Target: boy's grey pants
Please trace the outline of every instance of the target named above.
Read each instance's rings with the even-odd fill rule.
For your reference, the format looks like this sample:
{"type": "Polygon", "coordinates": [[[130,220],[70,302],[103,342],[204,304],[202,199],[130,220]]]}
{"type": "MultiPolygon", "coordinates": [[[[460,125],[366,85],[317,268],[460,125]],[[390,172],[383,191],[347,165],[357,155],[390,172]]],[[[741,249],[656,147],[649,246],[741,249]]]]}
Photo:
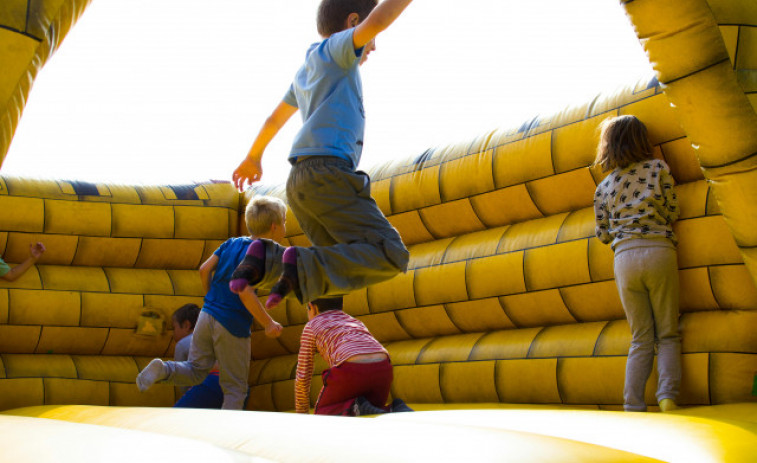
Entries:
{"type": "Polygon", "coordinates": [[[165,381],[171,382],[178,386],[191,386],[202,383],[214,365],[217,359],[219,366],[219,382],[224,394],[222,409],[242,410],[247,395],[251,348],[250,337],[241,338],[233,335],[228,331],[213,317],[206,312],[201,311],[195,326],[188,360],[183,362],[165,361],[169,374],[165,381]]]}
{"type": "MultiPolygon", "coordinates": [[[[297,266],[300,286],[298,297],[301,302],[308,302],[323,296],[341,295],[391,278],[407,269],[409,254],[398,232],[387,220],[370,195],[370,178],[362,171],[352,171],[350,162],[339,158],[327,156],[313,156],[300,161],[293,165],[287,181],[287,193],[288,205],[296,217],[300,226],[313,245],[309,247],[298,247],[297,266]]],[[[259,286],[269,290],[282,273],[281,257],[285,248],[271,241],[267,241],[266,264],[266,276],[259,286]]]]}
{"type": "Polygon", "coordinates": [[[614,267],[615,277],[620,296],[632,333],[632,339],[627,361],[624,394],[624,409],[628,411],[646,411],[646,405],[644,397],[645,387],[653,366],[655,343],[658,349],[657,361],[658,381],[656,396],[658,402],[666,398],[675,400],[678,395],[681,376],[680,358],[681,348],[678,323],[679,309],[679,286],[677,256],[675,247],[657,245],[653,240],[642,239],[629,242],[621,242],[615,250],[614,267]]]}

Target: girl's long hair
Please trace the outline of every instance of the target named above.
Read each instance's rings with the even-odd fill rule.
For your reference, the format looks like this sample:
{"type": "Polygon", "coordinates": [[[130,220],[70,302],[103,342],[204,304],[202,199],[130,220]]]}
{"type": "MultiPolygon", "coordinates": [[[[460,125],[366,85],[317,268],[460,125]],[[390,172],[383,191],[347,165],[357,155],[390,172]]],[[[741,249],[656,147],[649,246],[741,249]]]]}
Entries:
{"type": "Polygon", "coordinates": [[[603,172],[619,168],[624,168],[631,164],[653,158],[653,150],[648,138],[647,128],[637,117],[630,115],[625,115],[607,119],[600,125],[601,133],[594,164],[601,166],[603,172]]]}

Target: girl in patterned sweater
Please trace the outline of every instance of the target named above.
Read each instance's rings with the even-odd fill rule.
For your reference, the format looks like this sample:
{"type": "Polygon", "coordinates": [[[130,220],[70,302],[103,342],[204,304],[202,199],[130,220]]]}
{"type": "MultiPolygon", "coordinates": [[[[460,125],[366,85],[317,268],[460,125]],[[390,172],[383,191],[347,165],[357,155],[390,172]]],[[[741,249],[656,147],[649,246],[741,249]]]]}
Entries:
{"type": "Polygon", "coordinates": [[[678,323],[679,285],[676,246],[677,242],[672,226],[680,214],[669,168],[664,161],[654,158],[645,125],[635,116],[621,116],[603,121],[595,164],[610,173],[597,187],[594,199],[596,222],[596,235],[604,244],[610,244],[614,252],[614,270],[616,283],[632,334],[632,340],[627,360],[624,393],[624,410],[629,411],[646,411],[644,391],[653,366],[655,344],[658,351],[658,381],[656,397],[662,411],[675,410],[681,375],[680,358],[680,340],[678,323]]]}
{"type": "Polygon", "coordinates": [[[312,300],[308,305],[308,322],[302,331],[295,381],[295,405],[297,413],[308,413],[310,406],[310,386],[313,373],[313,361],[317,349],[330,367],[322,373],[323,385],[315,406],[315,414],[354,416],[391,412],[412,411],[401,399],[395,399],[389,407],[385,407],[393,377],[393,370],[387,350],[372,336],[363,323],[342,311],[342,298],[312,300]]]}

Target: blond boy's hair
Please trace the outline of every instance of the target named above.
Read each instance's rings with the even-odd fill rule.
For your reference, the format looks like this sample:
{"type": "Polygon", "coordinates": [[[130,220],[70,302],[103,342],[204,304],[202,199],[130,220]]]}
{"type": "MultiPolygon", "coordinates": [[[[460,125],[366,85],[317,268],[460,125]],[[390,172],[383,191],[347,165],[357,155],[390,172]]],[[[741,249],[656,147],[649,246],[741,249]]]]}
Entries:
{"type": "Polygon", "coordinates": [[[257,237],[267,233],[271,228],[273,224],[283,225],[285,223],[286,211],[286,205],[281,199],[270,196],[255,196],[249,202],[246,207],[245,214],[246,225],[250,235],[257,237]]]}
{"type": "Polygon", "coordinates": [[[624,168],[634,163],[654,158],[653,149],[648,137],[647,127],[636,117],[631,114],[607,119],[600,124],[601,133],[594,164],[601,166],[603,172],[619,168],[624,168]]]}

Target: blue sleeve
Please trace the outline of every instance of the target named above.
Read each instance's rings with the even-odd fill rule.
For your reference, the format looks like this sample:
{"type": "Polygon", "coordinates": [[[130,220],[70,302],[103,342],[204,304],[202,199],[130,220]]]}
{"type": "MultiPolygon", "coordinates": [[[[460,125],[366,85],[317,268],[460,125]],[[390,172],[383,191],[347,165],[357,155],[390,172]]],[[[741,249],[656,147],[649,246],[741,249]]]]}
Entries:
{"type": "Polygon", "coordinates": [[[296,98],[294,89],[294,85],[292,84],[289,88],[287,92],[284,96],[283,101],[291,106],[298,108],[299,108],[296,98]]]}
{"type": "Polygon", "coordinates": [[[231,241],[231,239],[230,239],[228,240],[227,240],[223,243],[214,251],[214,255],[219,256],[219,258],[226,249],[231,241]]]}
{"type": "Polygon", "coordinates": [[[327,50],[333,61],[340,67],[346,69],[354,65],[359,59],[362,54],[363,49],[355,50],[353,40],[354,27],[331,35],[327,40],[327,50]]]}

